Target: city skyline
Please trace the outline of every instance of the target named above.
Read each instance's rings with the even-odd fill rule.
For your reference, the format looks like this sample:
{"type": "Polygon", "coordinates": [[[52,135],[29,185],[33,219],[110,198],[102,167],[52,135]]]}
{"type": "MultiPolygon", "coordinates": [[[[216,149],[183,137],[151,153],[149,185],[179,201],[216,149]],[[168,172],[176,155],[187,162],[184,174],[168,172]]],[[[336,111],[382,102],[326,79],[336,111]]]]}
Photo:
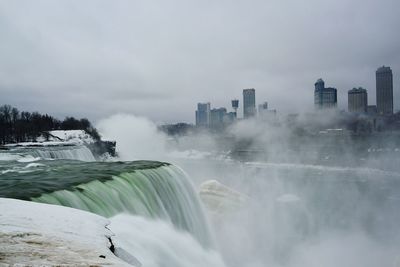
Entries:
{"type": "MultiPolygon", "coordinates": [[[[347,108],[343,111],[359,114],[363,113],[371,115],[389,115],[394,114],[393,109],[394,96],[393,91],[393,74],[391,68],[383,65],[376,70],[376,86],[375,90],[377,98],[380,102],[373,104],[368,101],[368,90],[362,87],[354,87],[347,91],[347,108]]],[[[269,116],[272,114],[277,115],[277,109],[272,110],[268,108],[268,101],[256,101],[256,89],[242,89],[243,95],[242,108],[243,114],[241,118],[238,114],[238,109],[240,101],[236,99],[231,101],[234,112],[227,113],[227,109],[224,107],[213,110],[216,115],[218,113],[219,120],[215,120],[214,126],[210,123],[199,122],[198,116],[201,112],[202,106],[208,105],[208,115],[202,115],[208,117],[212,116],[210,110],[210,102],[197,104],[195,125],[200,126],[204,126],[214,128],[218,124],[226,124],[227,121],[232,122],[237,118],[248,119],[255,116],[269,116]],[[226,120],[222,119],[230,115],[230,118],[226,120]]],[[[333,87],[326,87],[323,79],[319,78],[314,85],[314,111],[325,110],[338,110],[338,90],[333,87]]],[[[299,114],[298,112],[292,114],[299,114]]]]}
{"type": "MultiPolygon", "coordinates": [[[[2,101],[22,109],[54,114],[59,117],[70,115],[98,120],[116,113],[130,113],[147,117],[157,122],[193,121],[193,106],[208,99],[218,106],[229,106],[226,95],[241,99],[241,89],[251,86],[257,89],[257,98],[268,100],[271,106],[285,113],[313,111],[313,99],[309,97],[310,82],[322,77],[338,90],[338,109],[345,109],[347,105],[347,90],[359,85],[370,91],[375,89],[374,72],[377,66],[389,65],[395,74],[400,72],[400,40],[397,33],[400,18],[397,11],[400,7],[399,1],[390,0],[376,1],[322,1],[312,0],[305,3],[290,1],[262,1],[222,3],[202,3],[191,4],[176,0],[168,3],[157,0],[151,3],[122,1],[117,4],[101,0],[80,2],[68,1],[16,1],[0,2],[2,46],[0,53],[0,89],[2,101]],[[295,102],[290,95],[297,95],[295,102]],[[320,20],[325,23],[314,23],[320,20]]],[[[399,75],[394,78],[394,98],[399,100],[399,75]]],[[[375,103],[375,96],[370,93],[369,102],[375,103]]],[[[395,103],[395,110],[399,109],[400,101],[395,103]]]]}

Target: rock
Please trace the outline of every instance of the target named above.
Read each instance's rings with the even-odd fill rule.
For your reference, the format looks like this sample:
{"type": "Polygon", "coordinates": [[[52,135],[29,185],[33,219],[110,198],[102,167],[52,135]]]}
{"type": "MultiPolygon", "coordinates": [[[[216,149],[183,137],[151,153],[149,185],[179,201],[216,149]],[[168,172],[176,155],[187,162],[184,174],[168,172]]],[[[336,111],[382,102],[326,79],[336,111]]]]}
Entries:
{"type": "Polygon", "coordinates": [[[109,248],[109,242],[108,238],[112,236],[112,232],[105,227],[109,224],[108,219],[91,213],[66,207],[44,204],[12,199],[0,198],[0,262],[6,266],[12,265],[25,266],[126,266],[131,266],[114,255],[109,248]]]}
{"type": "Polygon", "coordinates": [[[201,184],[199,194],[202,201],[209,211],[217,213],[222,213],[238,209],[249,199],[249,197],[233,189],[226,186],[215,180],[210,180],[201,184]]]}

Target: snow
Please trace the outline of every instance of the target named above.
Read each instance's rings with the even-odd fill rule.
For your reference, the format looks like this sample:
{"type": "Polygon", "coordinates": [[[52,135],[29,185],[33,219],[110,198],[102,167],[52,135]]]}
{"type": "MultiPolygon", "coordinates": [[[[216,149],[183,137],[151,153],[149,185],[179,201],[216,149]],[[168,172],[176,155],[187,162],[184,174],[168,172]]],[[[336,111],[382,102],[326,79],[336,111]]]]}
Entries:
{"type": "Polygon", "coordinates": [[[9,144],[3,145],[6,147],[21,147],[19,146],[26,147],[30,147],[41,146],[39,147],[48,146],[72,146],[77,144],[81,144],[79,142],[67,141],[44,141],[42,142],[24,142],[9,144]]]}
{"type": "Polygon", "coordinates": [[[109,249],[110,245],[108,238],[112,236],[112,232],[106,228],[109,223],[107,219],[97,215],[83,211],[70,208],[52,205],[36,203],[25,201],[12,199],[0,198],[0,240],[1,262],[6,266],[10,265],[33,266],[52,266],[56,265],[75,266],[105,266],[130,266],[115,256],[109,249]],[[100,257],[101,254],[106,258],[100,257]]]}
{"type": "Polygon", "coordinates": [[[94,143],[94,141],[92,137],[83,130],[56,130],[48,132],[52,135],[59,138],[62,140],[76,143],[81,144],[85,143],[86,144],[94,143]]]}
{"type": "Polygon", "coordinates": [[[55,130],[53,131],[49,131],[50,136],[47,141],[43,136],[38,137],[35,142],[23,142],[12,144],[8,144],[4,147],[24,147],[47,146],[70,146],[87,144],[91,144],[95,142],[93,138],[83,130],[55,130]]]}

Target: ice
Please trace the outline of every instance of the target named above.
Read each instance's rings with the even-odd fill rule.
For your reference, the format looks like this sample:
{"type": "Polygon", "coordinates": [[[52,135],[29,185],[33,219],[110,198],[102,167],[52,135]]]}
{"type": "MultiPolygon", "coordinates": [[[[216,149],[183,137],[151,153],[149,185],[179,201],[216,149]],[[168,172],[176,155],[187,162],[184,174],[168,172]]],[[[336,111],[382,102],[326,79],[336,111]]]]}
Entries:
{"type": "Polygon", "coordinates": [[[54,205],[42,204],[19,200],[0,198],[0,239],[1,263],[8,265],[18,264],[22,266],[52,266],[56,265],[81,266],[130,266],[115,256],[109,249],[110,245],[108,238],[112,236],[111,231],[106,228],[109,223],[107,219],[100,216],[83,211],[54,205]]]}
{"type": "Polygon", "coordinates": [[[90,143],[94,143],[94,141],[92,137],[83,130],[55,130],[49,132],[52,136],[56,137],[64,141],[71,141],[79,144],[84,143],[88,144],[90,143]]]}
{"type": "Polygon", "coordinates": [[[12,148],[13,147],[39,147],[62,146],[71,146],[76,145],[91,144],[95,142],[93,138],[83,130],[56,130],[52,131],[49,131],[50,136],[47,139],[42,136],[40,136],[33,141],[35,142],[24,142],[9,144],[4,145],[4,147],[12,148]]]}

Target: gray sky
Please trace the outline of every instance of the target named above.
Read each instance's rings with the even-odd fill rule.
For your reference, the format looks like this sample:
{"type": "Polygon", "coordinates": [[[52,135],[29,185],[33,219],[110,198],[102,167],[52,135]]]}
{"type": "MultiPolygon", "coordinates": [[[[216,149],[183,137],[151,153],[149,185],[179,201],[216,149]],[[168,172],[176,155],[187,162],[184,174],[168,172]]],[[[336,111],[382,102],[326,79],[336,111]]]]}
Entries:
{"type": "Polygon", "coordinates": [[[394,73],[395,109],[400,108],[400,0],[263,0],[213,0],[155,0],[151,1],[119,0],[57,0],[40,1],[0,0],[0,104],[10,103],[22,110],[46,112],[61,117],[69,115],[97,120],[118,112],[127,112],[148,117],[157,122],[194,121],[194,112],[197,102],[210,101],[213,107],[229,106],[232,98],[242,99],[242,89],[254,87],[258,103],[268,101],[270,107],[282,112],[301,112],[313,109],[314,82],[321,76],[327,85],[338,88],[339,108],[347,109],[347,90],[360,85],[368,90],[370,103],[375,104],[375,69],[382,65],[389,65],[394,73]]]}

